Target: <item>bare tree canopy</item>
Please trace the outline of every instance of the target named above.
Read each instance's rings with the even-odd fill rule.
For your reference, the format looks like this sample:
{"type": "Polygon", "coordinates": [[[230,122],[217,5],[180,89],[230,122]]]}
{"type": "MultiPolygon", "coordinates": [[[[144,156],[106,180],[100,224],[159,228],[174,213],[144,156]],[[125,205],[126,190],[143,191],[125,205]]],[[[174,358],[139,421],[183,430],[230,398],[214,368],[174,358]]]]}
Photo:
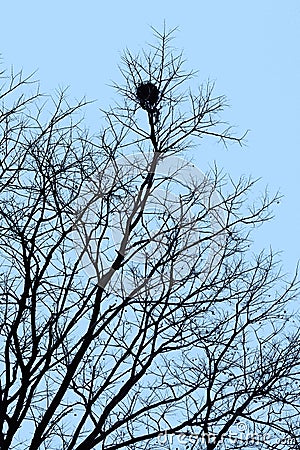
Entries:
{"type": "Polygon", "coordinates": [[[300,360],[299,317],[295,301],[299,293],[296,278],[290,282],[281,272],[276,255],[265,251],[255,256],[251,252],[250,234],[254,227],[272,219],[271,207],[280,197],[270,197],[267,192],[254,202],[250,200],[255,180],[244,178],[234,181],[215,170],[203,175],[189,159],[189,149],[210,139],[243,144],[219,117],[227,103],[224,97],[214,96],[212,83],[203,84],[195,94],[189,88],[189,81],[196,74],[185,71],[183,56],[171,46],[174,30],[154,31],[154,42],[147,51],[135,56],[128,50],[124,53],[121,70],[125,84],[114,86],[120,99],[116,106],[104,112],[106,125],[96,137],[84,129],[81,112],[88,103],[84,100],[71,105],[62,91],[53,99],[40,94],[32,77],[12,73],[8,78],[2,73],[0,124],[1,165],[0,250],[1,265],[0,338],[1,345],[0,380],[0,449],[93,450],[186,448],[205,449],[300,449],[300,397],[299,378],[300,360]]]}

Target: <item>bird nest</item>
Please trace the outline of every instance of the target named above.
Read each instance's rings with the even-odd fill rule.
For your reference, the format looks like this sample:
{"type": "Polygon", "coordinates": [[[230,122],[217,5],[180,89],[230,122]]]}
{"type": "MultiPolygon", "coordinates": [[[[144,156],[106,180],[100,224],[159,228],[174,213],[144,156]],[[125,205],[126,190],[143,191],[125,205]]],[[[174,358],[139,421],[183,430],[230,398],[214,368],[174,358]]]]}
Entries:
{"type": "Polygon", "coordinates": [[[141,83],[137,88],[136,94],[137,98],[138,99],[141,106],[145,109],[152,109],[154,105],[158,102],[159,95],[159,91],[157,87],[152,83],[151,82],[147,82],[145,83],[141,83]]]}

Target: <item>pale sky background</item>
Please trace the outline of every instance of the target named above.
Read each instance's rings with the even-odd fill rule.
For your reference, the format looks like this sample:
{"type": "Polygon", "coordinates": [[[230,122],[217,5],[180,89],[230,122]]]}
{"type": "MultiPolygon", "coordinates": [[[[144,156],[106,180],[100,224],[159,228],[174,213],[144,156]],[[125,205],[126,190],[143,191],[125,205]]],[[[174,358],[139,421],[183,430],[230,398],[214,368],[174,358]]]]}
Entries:
{"type": "Polygon", "coordinates": [[[275,210],[276,218],[257,233],[256,248],[272,246],[276,250],[281,250],[284,267],[288,272],[292,272],[300,256],[299,232],[300,228],[300,208],[299,201],[300,129],[299,124],[300,106],[300,4],[299,0],[259,0],[163,1],[139,2],[135,0],[124,2],[87,0],[83,1],[55,0],[48,2],[32,0],[10,2],[1,0],[0,51],[2,55],[2,67],[23,69],[26,74],[38,68],[37,78],[41,81],[41,91],[53,94],[56,88],[70,86],[69,98],[86,96],[98,100],[87,115],[87,125],[94,129],[101,125],[101,114],[98,109],[116,100],[116,95],[109,85],[111,81],[119,78],[118,67],[122,51],[126,46],[133,51],[141,50],[152,39],[151,25],[161,30],[165,18],[167,27],[180,27],[173,45],[183,50],[187,60],[187,69],[199,69],[198,78],[191,83],[194,87],[209,78],[216,81],[216,94],[226,94],[230,106],[221,117],[237,127],[239,135],[249,128],[246,147],[230,146],[228,150],[212,141],[192,151],[199,168],[204,171],[215,162],[235,179],[244,174],[263,178],[259,185],[262,190],[267,184],[273,194],[278,188],[285,197],[275,210]]]}

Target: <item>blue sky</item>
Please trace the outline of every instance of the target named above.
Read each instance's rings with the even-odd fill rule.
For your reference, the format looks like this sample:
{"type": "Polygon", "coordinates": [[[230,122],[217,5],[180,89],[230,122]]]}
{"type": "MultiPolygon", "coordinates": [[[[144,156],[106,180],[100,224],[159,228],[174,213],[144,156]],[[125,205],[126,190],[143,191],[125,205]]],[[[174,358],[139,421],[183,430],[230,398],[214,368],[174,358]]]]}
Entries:
{"type": "Polygon", "coordinates": [[[215,161],[219,167],[236,179],[243,174],[261,177],[260,188],[268,185],[272,193],[279,189],[285,197],[275,210],[276,218],[257,233],[258,247],[273,245],[274,250],[283,250],[282,257],[285,269],[291,272],[300,256],[299,232],[300,228],[300,207],[299,202],[300,180],[299,176],[300,156],[299,118],[300,114],[300,54],[299,50],[300,34],[300,0],[264,0],[240,1],[236,0],[188,1],[183,2],[165,1],[139,2],[135,0],[126,2],[103,2],[92,0],[81,2],[67,0],[46,2],[32,0],[20,1],[3,2],[1,6],[0,47],[3,66],[9,68],[13,64],[16,69],[23,68],[26,73],[37,69],[42,92],[53,93],[57,87],[70,86],[70,97],[86,97],[99,100],[87,116],[93,130],[101,120],[101,115],[97,108],[106,106],[117,97],[109,86],[111,80],[119,78],[117,66],[123,49],[127,47],[135,51],[142,49],[151,39],[150,25],[160,29],[165,18],[168,27],[180,27],[174,45],[183,50],[187,60],[187,69],[199,69],[198,77],[194,84],[210,79],[216,81],[216,94],[226,94],[231,108],[225,110],[223,118],[236,126],[240,134],[250,128],[246,147],[230,146],[228,150],[212,142],[193,150],[198,167],[204,171],[215,161]]]}

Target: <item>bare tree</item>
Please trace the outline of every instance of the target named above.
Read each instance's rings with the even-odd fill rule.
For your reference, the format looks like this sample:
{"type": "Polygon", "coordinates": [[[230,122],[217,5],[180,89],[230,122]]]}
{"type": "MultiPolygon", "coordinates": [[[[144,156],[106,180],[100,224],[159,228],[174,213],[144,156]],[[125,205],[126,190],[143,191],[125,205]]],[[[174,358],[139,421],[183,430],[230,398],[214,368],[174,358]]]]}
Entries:
{"type": "Polygon", "coordinates": [[[0,211],[1,307],[0,449],[7,449],[156,449],[184,446],[207,449],[221,448],[300,449],[299,396],[299,378],[300,356],[298,316],[293,303],[297,295],[297,279],[288,282],[280,271],[275,254],[263,252],[254,257],[250,252],[252,228],[272,218],[270,207],[278,200],[278,194],[270,198],[267,193],[253,203],[249,201],[255,180],[241,178],[237,183],[220,175],[216,169],[204,176],[188,159],[188,150],[205,138],[216,138],[224,142],[243,142],[219,119],[226,98],[214,96],[212,84],[203,85],[195,95],[188,88],[188,82],[195,74],[184,71],[182,55],[171,48],[172,32],[154,30],[155,40],[149,51],[136,56],[126,50],[121,71],[126,83],[116,86],[121,102],[105,113],[106,125],[98,137],[91,136],[83,127],[80,113],[86,100],[70,106],[63,91],[55,99],[47,99],[37,91],[31,77],[13,74],[5,79],[1,91],[1,207],[0,211]]]}

